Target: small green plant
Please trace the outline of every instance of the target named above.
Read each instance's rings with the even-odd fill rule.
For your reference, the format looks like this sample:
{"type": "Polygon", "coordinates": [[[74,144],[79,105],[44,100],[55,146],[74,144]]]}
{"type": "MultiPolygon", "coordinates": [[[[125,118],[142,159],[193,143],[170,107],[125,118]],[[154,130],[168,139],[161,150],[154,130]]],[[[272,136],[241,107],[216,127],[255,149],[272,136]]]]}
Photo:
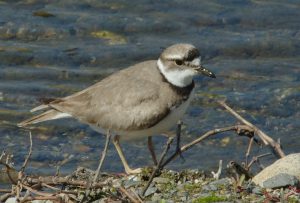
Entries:
{"type": "Polygon", "coordinates": [[[210,196],[202,197],[200,197],[192,201],[194,203],[205,203],[216,202],[220,202],[225,201],[228,199],[224,196],[218,196],[214,193],[213,192],[210,196]]]}

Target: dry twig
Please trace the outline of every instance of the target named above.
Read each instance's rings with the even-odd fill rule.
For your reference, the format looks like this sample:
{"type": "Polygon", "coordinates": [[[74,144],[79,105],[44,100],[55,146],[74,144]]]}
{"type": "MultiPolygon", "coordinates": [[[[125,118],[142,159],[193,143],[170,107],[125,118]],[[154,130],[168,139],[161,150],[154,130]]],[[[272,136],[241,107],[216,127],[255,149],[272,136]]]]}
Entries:
{"type": "Polygon", "coordinates": [[[170,147],[171,143],[172,143],[174,138],[173,137],[169,137],[169,138],[166,145],[165,149],[164,149],[163,153],[162,153],[157,165],[156,165],[155,169],[152,173],[148,181],[146,186],[145,187],[142,192],[142,196],[144,196],[146,192],[153,180],[156,175],[163,167],[162,163],[170,147]]]}
{"type": "Polygon", "coordinates": [[[249,127],[245,125],[236,125],[232,126],[211,130],[207,132],[198,138],[187,144],[181,147],[179,151],[177,151],[172,155],[162,164],[162,168],[166,166],[167,164],[173,160],[179,155],[180,155],[180,151],[182,153],[186,151],[200,142],[209,137],[216,134],[225,132],[230,131],[234,131],[239,132],[243,129],[244,130],[249,130],[249,127]]]}
{"type": "Polygon", "coordinates": [[[277,157],[281,158],[285,156],[285,155],[280,146],[280,144],[275,141],[269,136],[262,131],[254,125],[245,119],[236,112],[231,108],[223,101],[221,101],[217,102],[227,110],[240,121],[246,125],[252,128],[259,138],[260,137],[264,144],[265,145],[269,145],[273,148],[275,152],[277,157]]]}
{"type": "Polygon", "coordinates": [[[120,192],[126,195],[131,202],[134,203],[141,203],[141,201],[140,200],[133,197],[125,188],[121,186],[122,187],[119,187],[120,192]]]}
{"type": "Polygon", "coordinates": [[[16,189],[16,198],[18,202],[20,198],[20,194],[24,185],[23,184],[24,171],[28,163],[30,156],[31,158],[32,151],[32,147],[33,143],[32,140],[32,136],[31,131],[29,131],[30,145],[28,154],[24,161],[23,165],[22,165],[21,169],[18,174],[18,179],[16,189]]]}
{"type": "Polygon", "coordinates": [[[270,153],[266,153],[258,156],[253,157],[249,164],[247,166],[246,164],[246,169],[249,170],[249,168],[254,164],[252,163],[257,163],[260,167],[261,168],[263,169],[265,167],[261,166],[260,162],[259,164],[259,159],[266,156],[273,155],[270,153]]]}
{"type": "Polygon", "coordinates": [[[93,183],[90,183],[87,187],[85,194],[80,202],[85,202],[87,197],[88,197],[91,191],[91,186],[95,184],[96,183],[102,167],[104,160],[106,156],[110,140],[111,137],[109,129],[107,132],[105,145],[104,149],[101,154],[101,156],[98,167],[94,176],[94,178],[92,182],[93,183]]]}
{"type": "Polygon", "coordinates": [[[222,165],[223,161],[221,160],[220,159],[219,164],[218,171],[216,173],[213,171],[211,171],[211,172],[213,176],[213,179],[214,177],[217,181],[218,180],[222,172],[222,165]]]}

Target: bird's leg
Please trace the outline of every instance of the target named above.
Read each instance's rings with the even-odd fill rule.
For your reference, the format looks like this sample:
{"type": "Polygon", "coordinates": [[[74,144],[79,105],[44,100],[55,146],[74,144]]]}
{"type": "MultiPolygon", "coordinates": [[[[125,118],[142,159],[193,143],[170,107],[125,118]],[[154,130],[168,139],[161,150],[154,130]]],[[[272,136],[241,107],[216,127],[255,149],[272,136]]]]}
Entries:
{"type": "Polygon", "coordinates": [[[158,161],[157,163],[157,160],[154,147],[152,140],[152,136],[149,136],[148,139],[148,148],[150,152],[152,159],[154,163],[154,165],[157,165],[158,161]]]}
{"type": "Polygon", "coordinates": [[[101,158],[99,162],[98,169],[97,167],[96,173],[94,177],[93,183],[96,183],[98,177],[103,164],[104,160],[106,156],[110,140],[111,135],[109,130],[107,130],[106,139],[104,150],[102,151],[101,158]]]}
{"type": "Polygon", "coordinates": [[[119,137],[117,134],[113,139],[113,143],[116,149],[121,160],[124,167],[126,173],[129,174],[136,174],[141,172],[141,168],[133,169],[130,168],[126,159],[125,158],[123,151],[121,148],[119,141],[119,137]]]}
{"type": "Polygon", "coordinates": [[[177,124],[176,135],[176,149],[175,153],[178,153],[181,159],[182,158],[183,160],[184,162],[184,157],[182,156],[180,144],[181,136],[181,130],[182,122],[180,119],[177,124]]]}

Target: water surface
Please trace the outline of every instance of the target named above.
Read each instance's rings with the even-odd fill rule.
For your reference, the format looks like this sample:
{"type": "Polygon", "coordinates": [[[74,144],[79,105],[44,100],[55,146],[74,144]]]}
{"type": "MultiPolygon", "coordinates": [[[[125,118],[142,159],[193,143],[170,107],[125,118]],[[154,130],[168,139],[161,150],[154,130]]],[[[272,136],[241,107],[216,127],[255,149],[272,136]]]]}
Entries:
{"type": "MultiPolygon", "coordinates": [[[[196,78],[197,85],[196,96],[184,118],[183,143],[187,143],[210,129],[236,124],[236,120],[214,102],[218,99],[227,99],[228,104],[264,131],[275,139],[280,139],[286,153],[299,152],[300,108],[300,2],[295,0],[283,1],[252,0],[246,1],[198,1],[194,0],[182,1],[121,1],[51,1],[44,3],[34,0],[25,1],[0,1],[0,137],[1,141],[0,150],[6,150],[14,154],[14,160],[17,167],[21,165],[28,150],[29,143],[28,132],[14,126],[20,121],[31,116],[30,109],[38,105],[40,98],[54,98],[66,96],[87,87],[112,73],[128,66],[147,59],[157,59],[163,47],[182,42],[192,43],[199,48],[203,59],[203,64],[216,73],[218,79],[196,78]]],[[[63,174],[72,171],[78,166],[84,166],[95,169],[104,143],[104,136],[100,135],[89,128],[73,119],[48,122],[37,125],[33,131],[33,153],[28,170],[34,173],[54,174],[57,163],[71,156],[71,160],[60,169],[63,174]]],[[[220,158],[226,163],[230,160],[243,161],[248,139],[235,136],[232,132],[208,140],[196,146],[184,155],[185,160],[177,160],[168,166],[176,170],[187,168],[216,169],[220,158]]],[[[131,165],[137,167],[152,164],[144,141],[122,144],[131,165]]],[[[112,146],[108,153],[105,170],[119,172],[124,170],[115,151],[112,146]]],[[[155,137],[157,152],[160,152],[166,138],[155,137]]],[[[268,150],[255,147],[252,155],[263,153],[268,150]]],[[[270,156],[269,161],[275,160],[270,156]]]]}

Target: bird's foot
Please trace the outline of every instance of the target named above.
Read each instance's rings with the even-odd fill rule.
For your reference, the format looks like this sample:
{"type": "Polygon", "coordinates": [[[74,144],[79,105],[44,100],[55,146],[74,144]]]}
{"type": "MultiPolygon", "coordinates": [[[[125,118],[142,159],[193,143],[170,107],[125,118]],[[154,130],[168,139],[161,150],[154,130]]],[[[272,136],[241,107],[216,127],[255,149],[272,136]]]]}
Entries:
{"type": "Polygon", "coordinates": [[[142,168],[130,169],[132,168],[126,168],[125,170],[126,174],[138,174],[142,172],[142,168]]]}

